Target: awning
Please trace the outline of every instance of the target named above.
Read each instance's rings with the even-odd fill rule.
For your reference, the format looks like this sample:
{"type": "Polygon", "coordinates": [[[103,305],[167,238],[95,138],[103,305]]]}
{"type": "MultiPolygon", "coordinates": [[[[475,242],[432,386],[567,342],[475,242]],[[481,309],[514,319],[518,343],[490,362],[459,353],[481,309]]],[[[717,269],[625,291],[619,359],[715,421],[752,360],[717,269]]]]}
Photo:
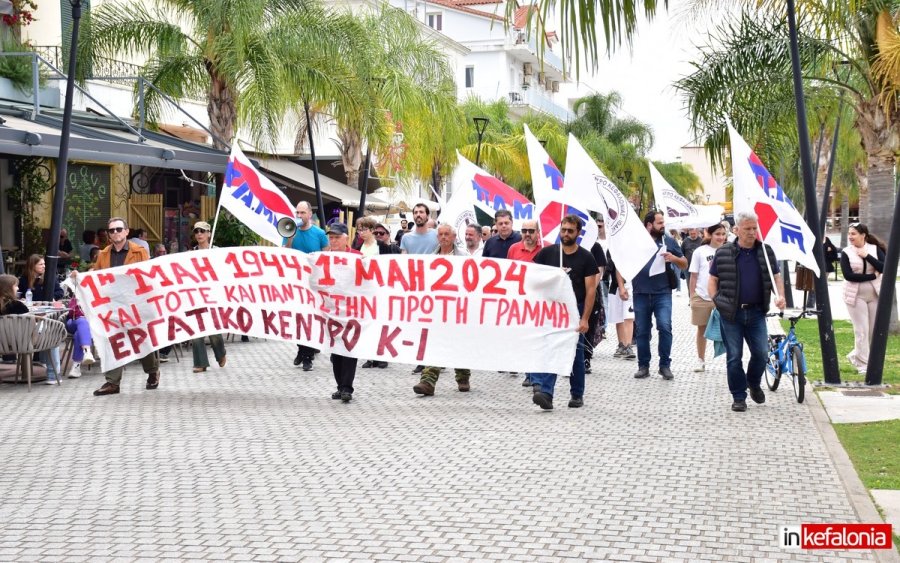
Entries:
{"type": "MultiPolygon", "coordinates": [[[[151,167],[219,173],[224,173],[227,164],[228,154],[224,152],[159,133],[144,132],[145,141],[141,143],[134,134],[116,130],[87,126],[73,121],[69,142],[69,159],[126,164],[151,167]]],[[[54,158],[58,158],[61,135],[61,121],[56,118],[43,115],[34,120],[4,113],[0,127],[0,154],[54,158]]]]}
{"type": "MultiPolygon", "coordinates": [[[[314,204],[315,191],[314,176],[312,170],[289,160],[265,158],[258,154],[247,155],[259,163],[260,168],[277,183],[281,183],[291,189],[301,192],[301,197],[306,198],[314,204]]],[[[346,207],[359,207],[360,191],[319,173],[319,182],[323,198],[332,202],[337,202],[346,207]]],[[[388,202],[376,196],[369,194],[366,198],[366,210],[371,211],[382,211],[388,208],[388,202]]]]}

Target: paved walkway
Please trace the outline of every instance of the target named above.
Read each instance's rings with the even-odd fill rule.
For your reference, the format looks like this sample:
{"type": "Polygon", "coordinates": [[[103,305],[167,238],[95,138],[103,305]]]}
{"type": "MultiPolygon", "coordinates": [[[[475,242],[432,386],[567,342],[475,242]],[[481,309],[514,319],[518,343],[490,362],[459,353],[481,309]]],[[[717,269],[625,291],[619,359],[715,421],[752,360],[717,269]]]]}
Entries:
{"type": "Polygon", "coordinates": [[[874,552],[805,553],[778,548],[778,524],[859,521],[809,405],[797,405],[789,389],[768,394],[768,401],[741,414],[731,413],[722,357],[711,362],[707,374],[690,373],[694,331],[688,324],[687,298],[676,298],[674,381],[633,379],[634,361],[610,359],[614,343],[605,341],[588,384],[585,409],[567,409],[566,379],[559,382],[556,411],[542,412],[530,402],[530,392],[509,374],[474,372],[472,393],[457,393],[451,373],[443,374],[435,397],[415,397],[409,366],[393,365],[388,370],[359,370],[357,390],[350,405],[329,399],[334,382],[321,357],[309,374],[290,366],[296,348],[284,343],[258,341],[228,344],[228,367],[196,376],[187,362],[165,364],[159,390],[145,392],[139,368],[128,368],[120,396],[94,398],[90,392],[102,383],[99,374],[65,382],[61,388],[39,385],[28,395],[23,385],[0,385],[0,417],[6,430],[0,444],[0,561],[179,559],[283,561],[333,558],[426,561],[485,559],[532,561],[583,560],[664,561],[874,560],[874,552]]]}

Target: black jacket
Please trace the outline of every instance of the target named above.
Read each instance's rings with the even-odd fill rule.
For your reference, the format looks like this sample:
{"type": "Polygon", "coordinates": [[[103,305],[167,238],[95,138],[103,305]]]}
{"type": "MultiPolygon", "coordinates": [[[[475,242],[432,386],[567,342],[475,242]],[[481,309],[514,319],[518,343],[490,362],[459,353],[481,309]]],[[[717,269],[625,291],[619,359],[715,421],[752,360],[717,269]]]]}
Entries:
{"type": "MultiPolygon", "coordinates": [[[[736,265],[736,260],[738,252],[737,243],[727,243],[718,249],[715,254],[715,261],[718,274],[718,288],[713,300],[720,315],[729,321],[733,321],[739,308],[740,280],[736,265]]],[[[768,311],[772,290],[772,282],[767,274],[768,270],[764,255],[757,250],[756,254],[762,274],[763,296],[762,308],[764,312],[768,311]]],[[[769,258],[770,264],[775,264],[776,259],[773,251],[768,245],[756,240],[756,249],[763,245],[769,258]]]]}

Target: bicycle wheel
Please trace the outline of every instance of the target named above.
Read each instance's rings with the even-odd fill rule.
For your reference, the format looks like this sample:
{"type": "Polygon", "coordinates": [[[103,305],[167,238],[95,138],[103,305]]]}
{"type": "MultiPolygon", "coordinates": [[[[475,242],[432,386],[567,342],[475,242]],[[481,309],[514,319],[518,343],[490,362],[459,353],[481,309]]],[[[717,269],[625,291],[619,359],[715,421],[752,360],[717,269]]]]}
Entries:
{"type": "Polygon", "coordinates": [[[776,391],[780,383],[781,369],[778,359],[776,350],[770,348],[765,373],[765,378],[767,386],[771,391],[776,391]]]}
{"type": "Polygon", "coordinates": [[[791,349],[792,359],[792,382],[795,396],[798,403],[803,403],[805,396],[805,387],[806,381],[805,377],[804,360],[802,351],[797,345],[791,349]]]}

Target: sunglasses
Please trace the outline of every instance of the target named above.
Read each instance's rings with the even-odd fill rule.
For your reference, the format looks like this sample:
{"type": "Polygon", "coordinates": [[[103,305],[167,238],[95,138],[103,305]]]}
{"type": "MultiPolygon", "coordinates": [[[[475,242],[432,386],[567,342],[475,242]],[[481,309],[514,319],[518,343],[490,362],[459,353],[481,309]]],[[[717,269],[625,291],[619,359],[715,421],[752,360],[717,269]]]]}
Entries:
{"type": "Polygon", "coordinates": [[[194,234],[203,233],[209,232],[210,231],[200,228],[195,228],[193,231],[194,234]]]}
{"type": "Polygon", "coordinates": [[[384,231],[375,231],[374,234],[376,236],[386,236],[388,233],[384,231]]]}
{"type": "Polygon", "coordinates": [[[113,228],[108,228],[107,231],[108,234],[120,233],[127,229],[124,228],[126,227],[117,227],[113,228]]]}
{"type": "Polygon", "coordinates": [[[520,228],[520,232],[524,234],[534,234],[536,231],[536,229],[522,228],[521,230],[520,228]]]}

